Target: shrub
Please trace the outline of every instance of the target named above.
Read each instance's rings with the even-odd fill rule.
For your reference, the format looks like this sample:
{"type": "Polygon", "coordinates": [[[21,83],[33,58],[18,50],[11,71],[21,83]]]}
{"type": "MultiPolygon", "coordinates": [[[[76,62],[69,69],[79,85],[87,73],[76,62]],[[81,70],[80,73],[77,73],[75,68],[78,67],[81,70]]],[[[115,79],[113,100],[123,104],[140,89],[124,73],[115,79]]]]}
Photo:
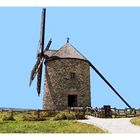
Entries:
{"type": "Polygon", "coordinates": [[[57,111],[47,111],[48,117],[54,117],[59,113],[57,111]]]}
{"type": "Polygon", "coordinates": [[[76,112],[75,117],[76,115],[76,119],[85,119],[85,113],[83,112],[76,112]]]}
{"type": "Polygon", "coordinates": [[[65,115],[67,120],[75,120],[76,119],[76,115],[75,112],[66,112],[65,115]]]}
{"type": "Polygon", "coordinates": [[[41,113],[37,111],[30,111],[32,112],[27,112],[22,115],[22,121],[42,121],[47,120],[43,117],[42,117],[41,113]]]}
{"type": "Polygon", "coordinates": [[[1,116],[1,120],[4,121],[11,121],[15,120],[13,116],[13,114],[9,113],[3,113],[1,116]]]}
{"type": "Polygon", "coordinates": [[[42,111],[41,113],[40,111],[40,116],[43,117],[49,117],[49,113],[46,111],[42,111]]]}
{"type": "Polygon", "coordinates": [[[22,121],[42,121],[47,120],[45,118],[41,118],[35,117],[25,116],[25,114],[22,118],[22,121]]]}
{"type": "Polygon", "coordinates": [[[54,118],[54,120],[75,120],[76,119],[76,115],[75,112],[63,111],[64,112],[59,112],[54,118]]]}
{"type": "Polygon", "coordinates": [[[59,112],[54,118],[54,120],[66,120],[66,117],[65,112],[59,112]]]}
{"type": "Polygon", "coordinates": [[[140,117],[136,117],[132,119],[131,118],[130,122],[135,125],[140,126],[140,117]]]}
{"type": "Polygon", "coordinates": [[[94,113],[89,110],[86,110],[85,114],[88,115],[93,115],[94,113]]]}

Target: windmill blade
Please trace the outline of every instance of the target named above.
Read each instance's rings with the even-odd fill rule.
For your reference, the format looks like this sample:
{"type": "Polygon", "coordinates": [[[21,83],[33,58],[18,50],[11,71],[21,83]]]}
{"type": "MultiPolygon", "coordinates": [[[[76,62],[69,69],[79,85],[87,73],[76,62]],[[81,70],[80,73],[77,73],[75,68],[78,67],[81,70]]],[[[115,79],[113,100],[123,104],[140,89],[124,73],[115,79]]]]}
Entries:
{"type": "Polygon", "coordinates": [[[40,51],[39,52],[41,53],[38,54],[38,58],[40,61],[38,66],[36,70],[37,76],[37,89],[38,95],[40,95],[41,87],[42,72],[42,69],[43,65],[42,64],[44,60],[43,56],[44,58],[44,45],[45,31],[45,21],[46,13],[46,9],[43,9],[42,11],[41,24],[40,39],[40,51]]]}
{"type": "MultiPolygon", "coordinates": [[[[38,96],[40,96],[41,91],[41,87],[42,73],[43,63],[45,58],[43,56],[42,61],[41,59],[39,66],[38,64],[37,75],[37,88],[38,96]]],[[[57,57],[49,57],[45,59],[47,60],[45,61],[46,63],[46,61],[51,59],[51,60],[57,57]]]]}
{"type": "Polygon", "coordinates": [[[38,97],[40,95],[41,91],[41,85],[42,75],[43,63],[45,58],[43,57],[38,66],[37,71],[36,69],[37,77],[37,89],[38,97]]]}
{"type": "Polygon", "coordinates": [[[32,82],[37,74],[37,88],[38,96],[40,94],[41,80],[42,74],[42,70],[44,58],[43,57],[41,61],[39,58],[31,72],[30,81],[29,86],[31,86],[32,82]]]}
{"type": "Polygon", "coordinates": [[[29,86],[31,86],[32,82],[34,79],[37,73],[38,65],[39,67],[40,60],[38,59],[31,72],[30,79],[29,86]]]}
{"type": "Polygon", "coordinates": [[[46,9],[43,9],[42,12],[41,25],[40,38],[40,57],[42,57],[44,52],[44,45],[45,31],[45,19],[46,13],[46,9]]]}
{"type": "Polygon", "coordinates": [[[41,25],[40,40],[40,51],[39,49],[38,59],[36,63],[31,72],[30,81],[29,85],[31,85],[31,84],[35,77],[38,71],[40,66],[38,66],[43,64],[40,64],[44,54],[44,44],[45,30],[45,23],[46,9],[44,9],[42,10],[41,25]]]}
{"type": "Polygon", "coordinates": [[[89,62],[90,65],[94,70],[102,79],[115,93],[128,107],[132,110],[132,108],[125,100],[116,90],[105,78],[97,69],[93,64],[89,62]]]}
{"type": "MultiPolygon", "coordinates": [[[[40,96],[41,91],[41,87],[42,73],[43,63],[44,59],[44,55],[45,51],[49,50],[50,46],[52,42],[52,40],[50,39],[44,51],[44,44],[40,45],[42,46],[41,51],[42,51],[41,54],[42,58],[43,57],[41,62],[40,63],[37,76],[37,88],[38,96],[40,96]]],[[[42,42],[44,42],[44,36],[42,33],[41,37],[42,39],[43,37],[42,42]]],[[[42,27],[42,30],[46,31],[45,30],[45,23],[44,23],[44,27],[42,27]]],[[[43,20],[44,21],[45,21],[45,19],[43,20]]],[[[43,13],[42,15],[44,15],[43,13]]],[[[42,20],[43,18],[44,18],[43,16],[42,20]]]]}
{"type": "Polygon", "coordinates": [[[29,86],[31,86],[32,82],[33,81],[41,66],[44,60],[44,58],[41,59],[43,60],[38,59],[31,72],[30,79],[30,81],[29,86]]]}
{"type": "Polygon", "coordinates": [[[41,89],[41,85],[42,73],[43,61],[42,62],[40,65],[39,70],[38,68],[37,81],[37,87],[38,97],[40,95],[41,89]]]}
{"type": "Polygon", "coordinates": [[[44,51],[45,54],[45,51],[48,51],[52,42],[52,39],[50,39],[44,51]]]}

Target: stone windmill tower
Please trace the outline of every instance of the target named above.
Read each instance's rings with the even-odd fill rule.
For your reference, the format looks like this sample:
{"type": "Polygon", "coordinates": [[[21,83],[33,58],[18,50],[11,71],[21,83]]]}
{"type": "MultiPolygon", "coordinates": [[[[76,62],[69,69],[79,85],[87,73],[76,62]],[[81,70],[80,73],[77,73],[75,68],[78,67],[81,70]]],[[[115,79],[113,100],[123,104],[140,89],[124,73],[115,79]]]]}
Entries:
{"type": "Polygon", "coordinates": [[[58,50],[54,51],[46,51],[45,54],[46,55],[50,57],[52,56],[59,57],[59,59],[57,59],[49,61],[45,64],[45,82],[43,104],[43,109],[65,109],[68,107],[84,107],[91,106],[90,89],[90,67],[89,63],[84,60],[88,60],[79,52],[67,41],[67,42],[63,47],[58,50]]]}
{"type": "Polygon", "coordinates": [[[90,66],[102,79],[113,91],[131,110],[131,107],[105,78],[89,60],[88,60],[69,43],[69,38],[67,39],[67,43],[61,48],[58,50],[49,50],[50,46],[52,42],[50,38],[50,40],[47,45],[45,49],[44,48],[45,26],[45,19],[46,9],[43,9],[42,12],[41,32],[40,37],[40,48],[37,55],[37,61],[32,70],[30,78],[30,86],[36,75],[37,77],[37,89],[38,95],[40,95],[41,89],[42,70],[43,66],[43,61],[45,65],[44,90],[43,105],[43,109],[48,110],[54,110],[54,109],[58,110],[62,110],[67,108],[68,107],[90,107],[91,105],[90,84],[90,66]]]}

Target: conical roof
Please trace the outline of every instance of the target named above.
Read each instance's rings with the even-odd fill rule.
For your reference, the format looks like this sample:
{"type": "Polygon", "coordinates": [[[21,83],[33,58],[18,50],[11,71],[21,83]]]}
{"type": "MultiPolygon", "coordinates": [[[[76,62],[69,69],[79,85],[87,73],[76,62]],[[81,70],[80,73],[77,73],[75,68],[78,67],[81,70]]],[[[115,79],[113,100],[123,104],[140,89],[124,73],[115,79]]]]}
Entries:
{"type": "Polygon", "coordinates": [[[47,55],[52,56],[57,56],[61,58],[74,58],[87,60],[86,57],[85,57],[75,48],[69,43],[66,43],[66,44],[59,49],[60,50],[55,51],[51,51],[51,50],[46,52],[47,55]]]}

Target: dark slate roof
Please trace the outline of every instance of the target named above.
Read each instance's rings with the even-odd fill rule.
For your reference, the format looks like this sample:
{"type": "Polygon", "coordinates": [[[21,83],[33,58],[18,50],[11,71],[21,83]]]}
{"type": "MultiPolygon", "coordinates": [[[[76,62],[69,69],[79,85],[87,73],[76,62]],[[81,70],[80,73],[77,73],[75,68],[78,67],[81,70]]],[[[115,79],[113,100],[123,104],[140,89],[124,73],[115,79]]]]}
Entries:
{"type": "Polygon", "coordinates": [[[57,56],[63,58],[75,58],[87,60],[86,57],[85,57],[75,48],[69,43],[66,43],[65,45],[60,48],[60,49],[56,51],[57,50],[52,51],[54,50],[50,50],[44,53],[47,55],[50,56],[57,56]]]}

